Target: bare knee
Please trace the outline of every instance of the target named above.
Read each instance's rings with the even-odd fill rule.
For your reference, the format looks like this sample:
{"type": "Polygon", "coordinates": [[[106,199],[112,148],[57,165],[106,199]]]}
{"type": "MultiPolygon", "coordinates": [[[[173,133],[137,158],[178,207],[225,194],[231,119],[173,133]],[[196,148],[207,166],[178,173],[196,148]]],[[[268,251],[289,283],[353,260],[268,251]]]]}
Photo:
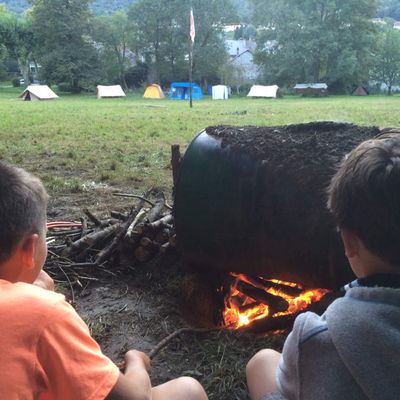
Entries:
{"type": "Polygon", "coordinates": [[[246,367],[246,375],[250,398],[253,400],[259,399],[267,393],[272,393],[277,391],[276,382],[276,371],[281,354],[276,351],[269,349],[264,349],[255,354],[248,363],[246,367]]]}
{"type": "Polygon", "coordinates": [[[278,361],[281,355],[280,353],[274,350],[270,349],[263,349],[258,352],[251,358],[247,364],[246,369],[246,374],[252,373],[256,370],[268,368],[268,366],[275,368],[278,361]]]}
{"type": "Polygon", "coordinates": [[[200,383],[196,379],[186,376],[182,376],[182,377],[175,379],[176,385],[179,386],[181,392],[185,394],[186,398],[196,400],[207,400],[207,395],[200,383]]]}

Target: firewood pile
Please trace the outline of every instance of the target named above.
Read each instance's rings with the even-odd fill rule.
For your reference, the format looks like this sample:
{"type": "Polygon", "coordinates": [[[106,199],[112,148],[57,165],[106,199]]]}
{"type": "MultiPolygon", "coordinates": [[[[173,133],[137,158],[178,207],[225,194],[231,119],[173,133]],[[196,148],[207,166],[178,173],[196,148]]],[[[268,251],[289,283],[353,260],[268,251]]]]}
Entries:
{"type": "Polygon", "coordinates": [[[130,267],[149,261],[158,254],[167,252],[176,245],[176,237],[173,224],[172,208],[166,201],[165,197],[161,192],[154,200],[149,198],[149,192],[142,196],[133,194],[115,193],[116,196],[135,198],[138,202],[126,213],[111,210],[109,218],[100,219],[87,209],[83,211],[84,215],[77,222],[59,221],[48,222],[47,229],[48,258],[46,262],[46,270],[56,282],[67,282],[71,287],[77,285],[83,288],[92,280],[97,280],[94,269],[112,275],[121,267],[130,267]]]}

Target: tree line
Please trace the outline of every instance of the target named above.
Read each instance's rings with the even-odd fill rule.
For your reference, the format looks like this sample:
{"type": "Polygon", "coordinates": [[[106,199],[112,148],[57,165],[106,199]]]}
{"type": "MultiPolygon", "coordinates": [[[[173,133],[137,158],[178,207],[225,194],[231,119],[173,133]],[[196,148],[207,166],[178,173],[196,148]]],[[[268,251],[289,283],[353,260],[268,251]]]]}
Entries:
{"type": "MultiPolygon", "coordinates": [[[[244,76],[231,62],[225,46],[224,25],[246,21],[236,32],[235,38],[252,38],[258,43],[254,57],[260,72],[257,83],[287,86],[301,82],[326,82],[332,91],[343,92],[355,85],[373,80],[386,83],[390,91],[399,78],[400,64],[400,31],[393,29],[390,21],[378,24],[373,20],[382,4],[376,0],[348,0],[344,1],[324,0],[250,0],[245,4],[237,0],[191,0],[195,17],[196,35],[193,51],[193,75],[195,80],[240,86],[244,76]]],[[[89,90],[98,84],[120,84],[126,89],[141,85],[145,80],[166,84],[176,80],[187,80],[190,43],[188,33],[188,18],[191,4],[185,0],[137,0],[131,3],[127,10],[99,16],[94,15],[90,7],[90,0],[29,0],[31,7],[21,18],[0,5],[0,79],[5,79],[7,75],[21,73],[27,83],[35,78],[33,71],[39,71],[39,81],[50,85],[57,84],[64,90],[75,92],[89,90]]],[[[394,4],[394,0],[386,0],[387,4],[394,4]]]]}

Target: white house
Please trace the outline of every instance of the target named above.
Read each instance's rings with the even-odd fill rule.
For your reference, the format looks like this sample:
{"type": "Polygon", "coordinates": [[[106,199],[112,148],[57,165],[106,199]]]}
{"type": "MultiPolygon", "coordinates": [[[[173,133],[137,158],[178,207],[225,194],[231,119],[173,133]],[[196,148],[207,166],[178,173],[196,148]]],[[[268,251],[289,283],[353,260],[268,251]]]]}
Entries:
{"type": "Polygon", "coordinates": [[[253,55],[256,48],[256,43],[252,40],[225,40],[226,47],[230,57],[232,63],[237,66],[241,68],[244,74],[245,79],[250,82],[254,82],[259,75],[259,70],[258,66],[254,63],[253,59],[253,55]]]}

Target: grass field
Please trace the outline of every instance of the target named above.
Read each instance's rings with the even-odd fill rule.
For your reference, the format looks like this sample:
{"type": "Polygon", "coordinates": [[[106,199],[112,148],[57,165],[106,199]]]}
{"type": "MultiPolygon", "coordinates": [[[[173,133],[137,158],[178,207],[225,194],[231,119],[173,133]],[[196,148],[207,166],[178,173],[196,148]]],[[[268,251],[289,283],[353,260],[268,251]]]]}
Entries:
{"type": "Polygon", "coordinates": [[[278,125],[323,120],[345,121],[365,125],[377,125],[381,127],[400,127],[400,97],[371,96],[367,97],[334,96],[320,99],[293,97],[289,96],[275,100],[236,98],[226,101],[213,101],[208,98],[194,103],[193,109],[189,108],[188,102],[164,100],[144,100],[139,93],[131,93],[124,99],[97,100],[94,95],[62,95],[57,101],[33,102],[23,102],[16,97],[23,89],[0,86],[0,153],[2,158],[26,168],[42,177],[50,192],[79,192],[85,182],[103,183],[113,187],[139,191],[153,187],[158,187],[168,192],[171,186],[171,173],[169,166],[171,144],[180,144],[183,151],[197,133],[207,126],[221,124],[244,125],[278,125]]]}
{"type": "MultiPolygon", "coordinates": [[[[59,100],[44,102],[22,102],[16,97],[23,90],[0,86],[0,157],[25,168],[41,177],[53,198],[58,200],[52,206],[53,216],[70,218],[74,206],[82,216],[81,208],[92,208],[99,203],[104,203],[104,208],[115,207],[116,198],[96,190],[85,190],[92,181],[96,186],[141,193],[153,186],[162,189],[170,198],[172,183],[170,164],[170,145],[180,144],[182,152],[197,133],[207,126],[219,124],[246,125],[281,125],[322,120],[344,121],[364,125],[376,125],[380,127],[400,127],[400,97],[371,96],[362,98],[339,96],[317,99],[294,97],[272,100],[234,98],[228,101],[213,101],[209,99],[194,102],[194,108],[190,110],[188,102],[161,100],[144,100],[139,93],[130,93],[125,99],[99,100],[93,95],[61,95],[59,100]]],[[[97,284],[103,289],[104,300],[99,301],[93,289],[94,303],[80,304],[83,315],[108,355],[131,347],[146,350],[137,343],[153,347],[164,337],[181,324],[180,315],[174,308],[182,288],[174,271],[154,264],[137,270],[128,277],[103,280],[97,284]],[[137,288],[129,286],[124,284],[128,278],[137,280],[137,288]],[[134,308],[125,312],[129,297],[134,299],[134,308]],[[108,303],[111,299],[117,311],[113,312],[108,303]],[[115,299],[109,293],[116,293],[115,299]],[[100,312],[93,304],[100,307],[100,312]]],[[[204,385],[211,400],[248,400],[244,374],[246,362],[256,351],[264,347],[280,349],[285,335],[262,338],[229,331],[220,331],[198,337],[187,335],[172,343],[153,363],[153,377],[161,381],[182,375],[195,376],[204,385]]],[[[84,295],[76,301],[89,301],[84,295]]]]}

